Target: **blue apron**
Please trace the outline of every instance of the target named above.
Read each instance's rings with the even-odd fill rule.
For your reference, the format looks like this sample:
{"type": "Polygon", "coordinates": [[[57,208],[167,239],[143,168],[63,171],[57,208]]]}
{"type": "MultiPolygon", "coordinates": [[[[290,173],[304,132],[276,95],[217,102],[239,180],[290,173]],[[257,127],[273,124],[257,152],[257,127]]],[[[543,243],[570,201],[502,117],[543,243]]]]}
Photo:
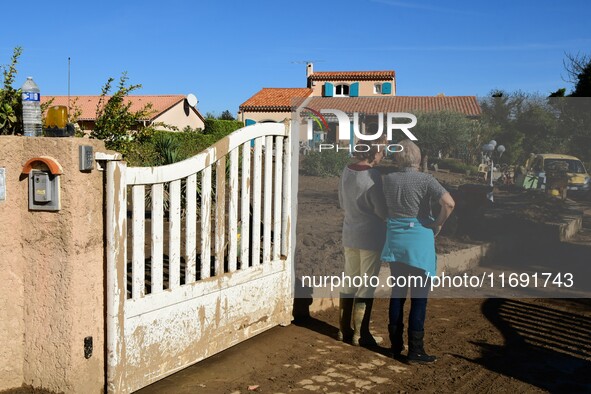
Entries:
{"type": "Polygon", "coordinates": [[[381,257],[382,261],[405,263],[411,266],[424,270],[431,276],[436,276],[436,265],[437,259],[435,250],[434,233],[432,229],[423,226],[422,222],[427,225],[433,222],[432,220],[428,221],[423,221],[416,218],[387,219],[387,230],[385,243],[381,257]]]}

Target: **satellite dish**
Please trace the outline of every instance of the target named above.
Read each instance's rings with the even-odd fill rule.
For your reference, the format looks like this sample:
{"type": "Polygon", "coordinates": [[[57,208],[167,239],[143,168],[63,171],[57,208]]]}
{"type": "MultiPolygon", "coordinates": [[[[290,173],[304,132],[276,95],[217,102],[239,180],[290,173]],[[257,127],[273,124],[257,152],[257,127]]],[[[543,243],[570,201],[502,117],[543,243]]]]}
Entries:
{"type": "Polygon", "coordinates": [[[196,106],[198,102],[197,98],[194,94],[190,93],[191,94],[188,94],[186,98],[189,105],[189,106],[194,107],[196,106]]]}

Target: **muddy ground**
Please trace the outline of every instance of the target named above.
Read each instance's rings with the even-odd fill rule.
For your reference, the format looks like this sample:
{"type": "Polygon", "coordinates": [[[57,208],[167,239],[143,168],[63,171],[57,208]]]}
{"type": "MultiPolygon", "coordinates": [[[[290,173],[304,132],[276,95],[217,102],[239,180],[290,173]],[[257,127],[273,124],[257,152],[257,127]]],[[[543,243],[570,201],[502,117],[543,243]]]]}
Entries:
{"type": "MultiPolygon", "coordinates": [[[[376,299],[371,327],[374,334],[384,337],[383,347],[372,349],[354,347],[336,340],[338,310],[332,309],[297,318],[292,325],[273,329],[182,371],[144,389],[139,393],[286,393],[290,392],[335,393],[365,393],[444,392],[474,393],[501,392],[591,392],[591,299],[568,299],[512,298],[510,293],[507,298],[434,298],[429,301],[426,328],[426,349],[440,358],[432,365],[411,365],[389,357],[387,333],[387,299],[376,299]]],[[[336,178],[323,179],[301,176],[300,183],[296,271],[328,272],[342,264],[340,237],[342,215],[337,206],[336,178]]],[[[534,265],[557,259],[584,264],[591,255],[591,217],[585,216],[583,231],[567,244],[551,245],[524,252],[520,258],[529,264],[534,265]]],[[[438,251],[443,252],[459,249],[483,241],[460,234],[438,238],[438,251]]],[[[534,200],[523,207],[530,207],[531,214],[522,208],[520,220],[538,220],[547,218],[535,216],[541,210],[534,208],[539,201],[534,200]]],[[[451,175],[440,175],[443,182],[456,185],[465,181],[451,175]]],[[[561,208],[554,204],[546,207],[544,211],[561,208]]],[[[587,202],[587,215],[591,214],[590,206],[587,202]]]]}

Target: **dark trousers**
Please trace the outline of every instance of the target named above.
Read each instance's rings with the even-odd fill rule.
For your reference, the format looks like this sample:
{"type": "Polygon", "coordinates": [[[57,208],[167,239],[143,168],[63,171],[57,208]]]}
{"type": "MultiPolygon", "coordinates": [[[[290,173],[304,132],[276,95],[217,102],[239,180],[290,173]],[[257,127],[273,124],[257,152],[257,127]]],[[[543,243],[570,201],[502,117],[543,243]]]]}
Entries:
{"type": "Polygon", "coordinates": [[[403,263],[394,262],[390,264],[391,277],[399,277],[396,283],[403,286],[393,286],[389,306],[389,324],[402,327],[404,314],[404,305],[410,288],[411,304],[408,326],[409,331],[424,331],[424,325],[426,314],[427,299],[430,285],[430,280],[424,270],[413,267],[403,263]],[[417,280],[411,278],[414,277],[422,277],[422,280],[417,280]]]}

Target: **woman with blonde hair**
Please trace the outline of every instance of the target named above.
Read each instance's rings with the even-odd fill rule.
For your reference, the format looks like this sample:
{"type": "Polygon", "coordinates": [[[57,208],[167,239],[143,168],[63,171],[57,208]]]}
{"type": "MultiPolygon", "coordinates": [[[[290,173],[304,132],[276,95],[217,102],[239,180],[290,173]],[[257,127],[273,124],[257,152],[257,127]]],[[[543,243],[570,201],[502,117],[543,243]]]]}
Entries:
{"type": "Polygon", "coordinates": [[[392,289],[389,308],[389,323],[388,328],[393,356],[397,359],[404,348],[403,337],[404,328],[403,317],[404,306],[409,288],[411,296],[411,305],[408,326],[408,361],[426,363],[435,361],[436,357],[426,353],[424,349],[424,326],[430,277],[436,275],[436,257],[434,240],[454,208],[455,203],[451,196],[432,175],[418,171],[421,160],[420,148],[410,140],[406,139],[398,143],[403,149],[392,156],[400,170],[386,175],[383,180],[384,193],[388,212],[386,239],[381,257],[383,261],[390,263],[391,276],[396,278],[396,285],[392,289]],[[439,214],[435,220],[431,216],[431,203],[439,203],[441,207],[439,214]]]}

